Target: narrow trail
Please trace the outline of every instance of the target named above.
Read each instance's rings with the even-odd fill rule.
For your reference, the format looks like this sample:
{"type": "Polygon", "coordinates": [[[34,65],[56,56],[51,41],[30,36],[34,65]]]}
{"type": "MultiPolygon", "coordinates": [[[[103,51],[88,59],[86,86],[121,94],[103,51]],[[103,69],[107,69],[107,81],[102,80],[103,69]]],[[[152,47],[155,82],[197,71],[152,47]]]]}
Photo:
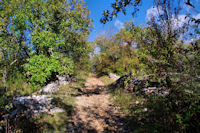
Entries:
{"type": "Polygon", "coordinates": [[[126,124],[125,118],[122,114],[118,113],[114,107],[113,103],[110,100],[110,95],[104,86],[103,82],[99,79],[93,74],[90,74],[86,82],[85,86],[87,86],[83,89],[83,94],[81,95],[76,97],[76,104],[75,113],[73,116],[73,129],[67,132],[75,132],[86,133],[90,132],[94,133],[109,132],[124,133],[129,131],[124,127],[126,127],[125,122],[126,124]]]}

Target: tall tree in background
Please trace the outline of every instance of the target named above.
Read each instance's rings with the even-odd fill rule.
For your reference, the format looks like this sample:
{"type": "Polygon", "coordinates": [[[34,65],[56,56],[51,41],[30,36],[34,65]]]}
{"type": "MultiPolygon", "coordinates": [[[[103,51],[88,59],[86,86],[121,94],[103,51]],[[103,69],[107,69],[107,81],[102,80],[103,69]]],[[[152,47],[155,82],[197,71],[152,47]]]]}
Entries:
{"type": "Polygon", "coordinates": [[[126,25],[125,23],[125,28],[120,30],[120,32],[116,34],[109,38],[106,36],[100,36],[96,41],[97,46],[100,50],[99,56],[97,53],[95,60],[96,71],[100,74],[108,74],[112,72],[112,73],[116,73],[120,75],[124,74],[125,73],[129,73],[131,72],[135,74],[138,72],[139,64],[136,47],[134,47],[134,35],[131,34],[130,25],[132,23],[127,23],[126,25]]]}

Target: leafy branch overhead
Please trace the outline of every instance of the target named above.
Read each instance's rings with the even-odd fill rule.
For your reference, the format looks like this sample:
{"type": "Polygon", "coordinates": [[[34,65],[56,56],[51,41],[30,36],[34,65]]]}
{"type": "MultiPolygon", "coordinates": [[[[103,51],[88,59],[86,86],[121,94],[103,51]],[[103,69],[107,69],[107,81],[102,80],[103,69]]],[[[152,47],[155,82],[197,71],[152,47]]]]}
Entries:
{"type": "MultiPolygon", "coordinates": [[[[103,15],[101,19],[100,18],[100,22],[104,24],[108,22],[108,21],[112,21],[113,18],[117,17],[118,13],[121,12],[125,15],[126,15],[126,10],[127,6],[131,6],[129,7],[133,8],[132,15],[135,16],[135,15],[139,10],[140,6],[144,3],[142,2],[148,2],[144,0],[114,0],[116,1],[111,4],[112,10],[108,11],[110,10],[105,10],[103,13],[103,15]]],[[[181,0],[180,2],[186,3],[184,4],[190,7],[194,8],[196,7],[192,4],[191,0],[181,0]]],[[[163,0],[165,1],[159,0],[154,0],[154,3],[159,3],[161,5],[166,3],[170,3],[170,0],[163,0]]],[[[197,19],[193,18],[193,22],[194,21],[197,23],[199,23],[200,19],[197,19]]]]}
{"type": "Polygon", "coordinates": [[[121,10],[125,16],[126,14],[126,7],[130,5],[131,6],[133,6],[134,10],[132,14],[134,15],[139,9],[138,7],[141,3],[143,1],[139,0],[115,0],[114,4],[113,2],[112,5],[113,10],[112,11],[106,10],[104,11],[103,16],[100,21],[104,24],[109,21],[110,21],[115,17],[117,17],[117,15],[121,10]]]}

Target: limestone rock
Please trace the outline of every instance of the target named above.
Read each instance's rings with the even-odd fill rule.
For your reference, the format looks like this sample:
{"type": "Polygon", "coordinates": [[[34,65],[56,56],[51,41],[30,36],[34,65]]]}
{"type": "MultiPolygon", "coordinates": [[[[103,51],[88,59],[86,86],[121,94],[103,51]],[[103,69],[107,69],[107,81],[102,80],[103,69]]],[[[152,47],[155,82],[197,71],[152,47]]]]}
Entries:
{"type": "Polygon", "coordinates": [[[56,105],[52,105],[51,102],[53,98],[49,97],[46,95],[34,95],[30,96],[19,96],[15,98],[13,102],[16,108],[12,113],[12,117],[13,116],[19,113],[24,112],[28,118],[30,115],[40,114],[38,113],[46,112],[52,114],[59,112],[64,112],[64,110],[55,106],[56,105]]]}
{"type": "Polygon", "coordinates": [[[119,76],[118,76],[112,73],[111,74],[110,72],[109,77],[115,81],[119,79],[121,77],[119,76]]]}
{"type": "Polygon", "coordinates": [[[54,93],[58,90],[60,86],[65,85],[69,83],[67,80],[66,76],[61,76],[57,75],[56,77],[59,79],[55,81],[50,83],[45,86],[41,88],[40,92],[45,93],[50,93],[50,94],[54,93]]]}
{"type": "Polygon", "coordinates": [[[59,88],[59,84],[58,81],[54,81],[56,82],[52,82],[41,88],[40,92],[47,93],[52,93],[56,92],[59,88]]]}

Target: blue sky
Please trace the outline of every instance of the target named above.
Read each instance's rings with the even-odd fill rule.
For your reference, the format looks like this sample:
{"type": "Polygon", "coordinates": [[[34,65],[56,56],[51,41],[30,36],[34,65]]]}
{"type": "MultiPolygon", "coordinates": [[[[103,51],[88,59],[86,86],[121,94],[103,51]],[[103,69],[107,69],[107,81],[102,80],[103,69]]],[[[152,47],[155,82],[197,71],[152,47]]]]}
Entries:
{"type": "Polygon", "coordinates": [[[146,16],[146,11],[150,8],[152,7],[152,1],[154,0],[148,0],[148,2],[142,3],[142,6],[140,7],[140,11],[138,12],[136,17],[133,18],[131,14],[133,10],[131,7],[128,7],[127,10],[127,14],[126,16],[121,13],[118,14],[117,18],[114,18],[112,21],[105,24],[101,24],[100,21],[100,19],[102,15],[104,10],[108,10],[111,9],[111,3],[115,1],[113,0],[85,0],[90,11],[91,12],[90,17],[93,21],[94,28],[93,28],[88,40],[90,41],[94,41],[95,40],[97,36],[102,34],[106,31],[110,30],[112,32],[116,32],[122,27],[125,22],[131,21],[133,20],[135,25],[144,24],[145,24],[146,16]]]}
{"type": "MultiPolygon", "coordinates": [[[[142,4],[139,8],[140,9],[137,13],[137,15],[133,18],[131,14],[133,10],[133,7],[128,7],[127,10],[127,14],[126,16],[121,13],[118,14],[117,18],[114,18],[112,21],[105,24],[101,24],[100,21],[100,17],[101,19],[104,10],[108,10],[111,9],[111,3],[112,3],[116,0],[85,0],[89,10],[91,11],[90,17],[93,21],[93,25],[94,27],[91,32],[88,39],[89,41],[93,41],[97,38],[96,37],[105,33],[105,31],[113,33],[117,32],[121,28],[122,28],[124,23],[129,21],[133,21],[135,25],[141,25],[146,23],[146,19],[153,15],[153,16],[157,16],[155,15],[158,14],[156,9],[151,7],[153,7],[153,0],[144,0],[142,4]]],[[[183,4],[183,9],[185,9],[185,10],[180,17],[180,23],[176,25],[180,25],[183,21],[184,23],[185,14],[183,14],[187,12],[192,13],[192,16],[200,19],[200,11],[195,11],[196,9],[198,10],[198,8],[195,8],[195,10],[183,4]]],[[[198,5],[200,5],[200,0],[191,0],[192,3],[197,6],[198,5]]]]}

